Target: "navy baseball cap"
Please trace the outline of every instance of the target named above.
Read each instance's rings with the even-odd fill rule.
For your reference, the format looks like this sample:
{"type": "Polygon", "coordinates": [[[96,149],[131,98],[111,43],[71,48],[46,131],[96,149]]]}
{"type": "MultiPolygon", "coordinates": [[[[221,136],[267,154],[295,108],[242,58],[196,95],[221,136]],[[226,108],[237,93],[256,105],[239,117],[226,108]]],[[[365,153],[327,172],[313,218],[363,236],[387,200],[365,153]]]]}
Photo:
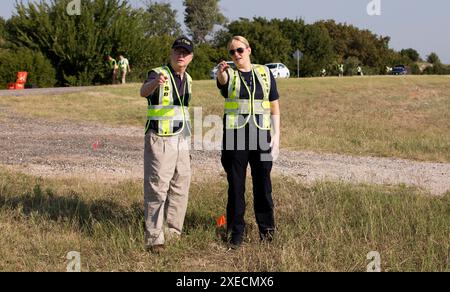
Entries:
{"type": "Polygon", "coordinates": [[[189,39],[185,37],[181,37],[177,39],[173,42],[172,49],[180,48],[184,48],[185,49],[189,52],[191,53],[194,51],[194,47],[193,42],[189,39]]]}

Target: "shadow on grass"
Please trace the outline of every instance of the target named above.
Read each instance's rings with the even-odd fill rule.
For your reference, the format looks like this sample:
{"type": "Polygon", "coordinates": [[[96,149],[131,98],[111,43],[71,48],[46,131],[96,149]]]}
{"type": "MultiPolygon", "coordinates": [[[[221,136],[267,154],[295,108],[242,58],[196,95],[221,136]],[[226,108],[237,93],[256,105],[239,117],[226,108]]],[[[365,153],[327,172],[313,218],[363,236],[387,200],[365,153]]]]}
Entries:
{"type": "Polygon", "coordinates": [[[205,230],[211,230],[215,228],[216,226],[216,218],[215,218],[211,215],[204,213],[192,211],[188,211],[185,218],[184,227],[184,228],[188,234],[190,230],[196,230],[200,229],[205,230]]]}
{"type": "Polygon", "coordinates": [[[99,223],[106,226],[109,225],[122,229],[128,229],[130,225],[142,228],[144,215],[143,206],[138,203],[133,203],[129,208],[125,208],[109,200],[101,200],[85,201],[79,194],[72,192],[64,196],[56,194],[50,189],[43,191],[38,183],[32,191],[19,196],[0,196],[0,209],[21,210],[21,213],[27,217],[33,216],[37,216],[57,222],[68,222],[76,225],[82,233],[92,234],[94,225],[99,223]]]}
{"type": "MultiPolygon", "coordinates": [[[[9,194],[5,196],[0,196],[0,209],[19,210],[27,218],[33,216],[37,216],[47,220],[51,220],[57,222],[66,222],[77,225],[78,230],[89,235],[94,234],[94,226],[100,224],[103,226],[113,226],[115,229],[128,230],[131,225],[134,231],[139,233],[144,231],[144,210],[143,203],[134,203],[129,207],[125,207],[117,204],[110,200],[105,199],[95,200],[86,200],[79,194],[72,191],[68,194],[61,195],[56,193],[51,189],[42,190],[40,185],[36,184],[31,192],[27,192],[21,195],[15,195],[9,194]]],[[[216,218],[206,212],[188,211],[184,223],[184,231],[189,234],[195,230],[214,230],[216,226],[216,218]]]]}

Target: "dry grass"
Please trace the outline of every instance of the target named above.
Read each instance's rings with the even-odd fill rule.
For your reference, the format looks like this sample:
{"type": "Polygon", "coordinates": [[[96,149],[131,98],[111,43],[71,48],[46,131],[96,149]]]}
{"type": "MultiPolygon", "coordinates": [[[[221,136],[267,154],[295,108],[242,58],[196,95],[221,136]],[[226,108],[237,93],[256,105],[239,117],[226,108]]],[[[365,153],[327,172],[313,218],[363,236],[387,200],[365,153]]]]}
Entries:
{"type": "Polygon", "coordinates": [[[386,77],[310,79],[300,81],[296,86],[284,86],[286,81],[279,82],[281,96],[289,96],[282,102],[283,114],[283,145],[288,148],[360,155],[389,156],[421,160],[442,161],[450,162],[450,77],[423,77],[409,76],[407,77],[386,77]],[[298,130],[288,125],[298,125],[298,130]]]}
{"type": "Polygon", "coordinates": [[[60,95],[4,97],[0,100],[0,106],[5,106],[14,111],[19,113],[46,119],[60,121],[64,120],[71,121],[94,122],[104,123],[112,126],[129,125],[142,125],[144,122],[145,110],[148,102],[143,98],[137,97],[138,84],[128,84],[123,86],[104,86],[94,90],[90,90],[83,92],[71,93],[60,95]]]}
{"type": "MultiPolygon", "coordinates": [[[[399,186],[393,187],[357,186],[333,183],[318,183],[312,187],[305,187],[286,178],[276,178],[274,182],[274,194],[278,227],[276,241],[269,245],[259,244],[257,236],[256,226],[250,202],[247,212],[248,233],[244,247],[237,251],[228,251],[216,233],[215,218],[224,213],[226,198],[226,185],[223,179],[215,178],[206,183],[192,185],[190,201],[185,223],[185,235],[180,242],[171,242],[164,253],[158,256],[145,252],[143,245],[142,181],[126,181],[113,185],[102,184],[78,179],[41,179],[7,171],[0,171],[0,271],[65,271],[67,262],[66,255],[69,251],[81,251],[82,271],[365,271],[368,263],[365,256],[371,251],[378,251],[381,255],[382,271],[449,271],[449,246],[450,192],[442,197],[431,197],[415,189],[399,186]]],[[[252,197],[248,194],[249,203],[252,197]]]]}
{"type": "MultiPolygon", "coordinates": [[[[281,97],[282,119],[282,147],[295,150],[307,150],[356,155],[368,155],[445,162],[450,162],[450,76],[380,76],[379,77],[323,78],[278,80],[278,86],[281,97]]],[[[51,119],[98,122],[114,125],[133,125],[142,127],[145,121],[146,103],[145,99],[139,97],[139,84],[129,84],[124,86],[115,86],[101,87],[92,91],[55,96],[3,97],[0,101],[0,105],[20,113],[51,119]]],[[[210,115],[223,115],[223,99],[220,97],[214,81],[195,81],[194,86],[193,106],[201,106],[203,110],[203,117],[210,115]]]]}

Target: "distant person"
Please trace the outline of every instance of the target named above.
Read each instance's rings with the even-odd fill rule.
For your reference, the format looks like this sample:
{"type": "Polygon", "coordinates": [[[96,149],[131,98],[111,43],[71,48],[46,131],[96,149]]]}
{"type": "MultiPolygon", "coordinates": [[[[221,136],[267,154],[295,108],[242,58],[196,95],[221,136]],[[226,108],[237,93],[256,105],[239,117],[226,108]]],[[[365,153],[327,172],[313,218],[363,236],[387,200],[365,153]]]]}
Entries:
{"type": "Polygon", "coordinates": [[[322,69],[321,74],[322,77],[325,77],[326,75],[326,69],[322,69]]]}
{"type": "Polygon", "coordinates": [[[339,77],[343,77],[344,75],[344,65],[342,64],[341,63],[338,67],[339,75],[339,77]]]}
{"type": "Polygon", "coordinates": [[[109,55],[105,57],[108,64],[108,68],[109,68],[112,80],[112,84],[117,84],[117,80],[118,68],[119,68],[116,60],[109,55]]]}
{"type": "Polygon", "coordinates": [[[192,41],[184,37],[176,39],[171,48],[169,64],[153,69],[149,72],[148,78],[141,88],[141,96],[147,98],[148,102],[147,121],[145,131],[144,172],[145,237],[147,250],[158,253],[164,249],[166,239],[173,238],[179,238],[182,232],[187,207],[191,175],[191,171],[189,147],[190,143],[190,121],[188,109],[192,94],[192,78],[186,71],[193,58],[194,45],[192,41]]]}
{"type": "Polygon", "coordinates": [[[390,74],[391,73],[393,69],[391,67],[387,66],[386,67],[386,74],[390,74]]]}
{"type": "Polygon", "coordinates": [[[358,66],[357,68],[357,72],[358,76],[363,76],[363,71],[361,66],[358,66]]]}
{"type": "Polygon", "coordinates": [[[121,73],[121,83],[124,84],[126,83],[126,77],[127,73],[131,72],[128,59],[124,58],[124,56],[122,55],[120,55],[118,64],[120,73],[121,73]]]}

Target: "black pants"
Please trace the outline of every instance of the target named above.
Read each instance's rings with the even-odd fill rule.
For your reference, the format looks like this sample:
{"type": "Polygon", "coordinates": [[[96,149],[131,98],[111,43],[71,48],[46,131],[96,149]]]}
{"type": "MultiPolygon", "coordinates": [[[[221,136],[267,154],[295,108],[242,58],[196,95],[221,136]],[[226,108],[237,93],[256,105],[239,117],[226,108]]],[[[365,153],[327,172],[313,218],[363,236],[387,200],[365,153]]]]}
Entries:
{"type": "Polygon", "coordinates": [[[265,159],[261,159],[261,155],[270,151],[252,150],[223,150],[221,162],[227,174],[227,178],[229,186],[228,193],[227,216],[227,229],[231,236],[232,243],[241,243],[243,239],[245,224],[244,218],[246,205],[245,198],[245,187],[247,166],[250,164],[253,183],[254,209],[261,238],[269,234],[272,236],[275,228],[274,211],[274,206],[272,196],[272,187],[270,174],[272,167],[272,162],[265,159]]]}

